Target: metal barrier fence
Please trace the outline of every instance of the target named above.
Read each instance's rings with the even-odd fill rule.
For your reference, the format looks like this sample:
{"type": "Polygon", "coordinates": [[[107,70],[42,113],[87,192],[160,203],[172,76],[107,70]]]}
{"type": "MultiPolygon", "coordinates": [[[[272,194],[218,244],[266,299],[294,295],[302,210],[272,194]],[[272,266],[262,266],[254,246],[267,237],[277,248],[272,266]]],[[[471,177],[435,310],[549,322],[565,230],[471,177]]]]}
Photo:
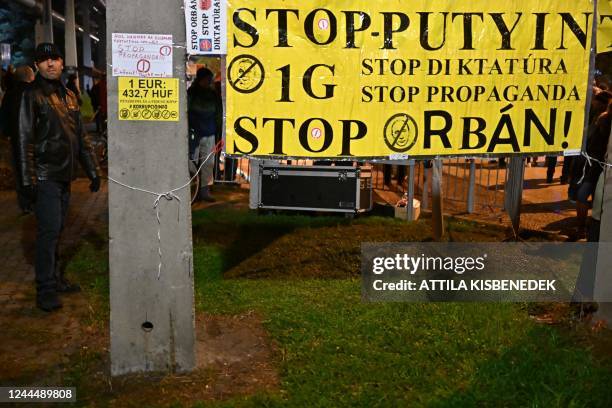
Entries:
{"type": "MultiPolygon", "coordinates": [[[[504,161],[484,159],[475,159],[455,158],[442,160],[442,188],[445,212],[456,213],[498,213],[504,209],[504,188],[508,175],[504,161]]],[[[403,165],[372,163],[365,163],[372,170],[372,185],[375,190],[390,191],[420,200],[422,209],[429,209],[431,201],[431,161],[426,160],[418,161],[412,160],[403,165]],[[412,179],[412,183],[407,182],[412,179]]],[[[250,172],[249,159],[245,158],[235,159],[218,154],[215,158],[215,183],[225,183],[244,184],[250,182],[250,172]]],[[[280,163],[298,165],[313,165],[313,160],[285,160],[280,163]]]]}
{"type": "Polygon", "coordinates": [[[215,157],[214,172],[214,183],[237,184],[250,183],[250,177],[249,173],[250,169],[248,158],[242,158],[238,159],[225,156],[222,154],[217,154],[215,157]]]}
{"type": "MultiPolygon", "coordinates": [[[[457,213],[470,213],[488,211],[501,211],[504,207],[504,188],[508,175],[504,161],[484,159],[474,159],[456,158],[442,160],[442,187],[445,211],[457,213]]],[[[400,194],[406,194],[421,201],[421,208],[429,209],[431,194],[431,161],[410,161],[408,165],[373,164],[373,185],[375,189],[395,191],[400,194]],[[411,190],[408,180],[413,181],[411,190]]]]}

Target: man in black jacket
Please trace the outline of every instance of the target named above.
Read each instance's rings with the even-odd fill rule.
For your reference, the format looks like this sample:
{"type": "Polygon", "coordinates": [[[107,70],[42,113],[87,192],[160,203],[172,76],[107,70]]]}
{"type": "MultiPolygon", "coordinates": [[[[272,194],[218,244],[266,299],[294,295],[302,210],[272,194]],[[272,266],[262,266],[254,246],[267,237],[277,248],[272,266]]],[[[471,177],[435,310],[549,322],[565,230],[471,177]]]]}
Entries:
{"type": "Polygon", "coordinates": [[[76,162],[79,162],[91,181],[90,190],[95,193],[100,187],[99,171],[96,160],[88,141],[85,137],[76,96],[64,86],[61,80],[63,61],[61,54],[55,45],[50,43],[42,43],[36,47],[36,62],[38,73],[35,79],[23,93],[20,104],[18,138],[19,168],[23,190],[34,205],[37,222],[36,255],[35,266],[37,293],[37,306],[46,311],[51,311],[62,306],[57,293],[80,291],[79,285],[72,284],[65,279],[58,263],[58,244],[61,231],[66,217],[70,194],[70,184],[76,175],[76,162]]]}

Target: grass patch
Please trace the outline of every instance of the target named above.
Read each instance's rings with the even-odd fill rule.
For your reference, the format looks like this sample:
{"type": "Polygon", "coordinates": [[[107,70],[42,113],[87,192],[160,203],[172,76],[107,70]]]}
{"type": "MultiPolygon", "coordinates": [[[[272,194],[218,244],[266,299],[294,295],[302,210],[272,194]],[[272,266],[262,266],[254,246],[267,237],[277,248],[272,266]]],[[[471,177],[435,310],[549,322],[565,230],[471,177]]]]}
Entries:
{"type": "MultiPolygon", "coordinates": [[[[210,314],[231,315],[253,311],[264,317],[264,324],[274,344],[281,381],[279,393],[247,396],[219,402],[201,402],[194,406],[250,407],[269,406],[414,406],[447,407],[465,406],[544,407],[606,407],[612,405],[612,361],[594,358],[584,339],[591,335],[574,328],[537,325],[529,318],[522,304],[410,304],[406,303],[366,304],[361,302],[359,271],[360,242],[421,241],[432,239],[427,221],[408,224],[390,219],[371,217],[351,221],[338,217],[290,216],[286,215],[260,216],[249,212],[223,209],[201,211],[193,213],[196,308],[210,314]]],[[[104,276],[106,253],[86,243],[74,257],[71,267],[87,271],[86,280],[98,307],[107,308],[108,282],[104,276]]],[[[505,231],[469,222],[449,220],[453,239],[459,241],[502,241],[505,231]]],[[[89,366],[96,365],[86,355],[71,379],[77,383],[89,366]]],[[[99,317],[103,320],[109,318],[103,311],[99,317]]]]}
{"type": "MultiPolygon", "coordinates": [[[[363,241],[427,240],[432,235],[426,222],[408,225],[391,219],[364,218],[351,222],[340,218],[291,216],[258,217],[254,214],[209,211],[194,214],[194,256],[197,308],[215,314],[235,314],[253,310],[266,316],[265,323],[279,350],[278,363],[281,371],[282,389],[280,394],[231,401],[230,405],[249,406],[269,405],[306,406],[560,406],[608,406],[612,401],[609,391],[612,362],[598,362],[572,333],[559,328],[535,325],[520,304],[363,304],[360,297],[359,262],[359,244],[363,241]],[[315,251],[332,254],[345,253],[348,258],[337,262],[315,251]],[[309,271],[318,259],[323,273],[314,275],[309,271]],[[303,253],[312,261],[309,265],[301,263],[303,253]],[[255,252],[250,240],[260,241],[255,252]]],[[[484,229],[478,223],[450,220],[449,225],[456,241],[500,241],[504,235],[502,230],[484,229]]]]}

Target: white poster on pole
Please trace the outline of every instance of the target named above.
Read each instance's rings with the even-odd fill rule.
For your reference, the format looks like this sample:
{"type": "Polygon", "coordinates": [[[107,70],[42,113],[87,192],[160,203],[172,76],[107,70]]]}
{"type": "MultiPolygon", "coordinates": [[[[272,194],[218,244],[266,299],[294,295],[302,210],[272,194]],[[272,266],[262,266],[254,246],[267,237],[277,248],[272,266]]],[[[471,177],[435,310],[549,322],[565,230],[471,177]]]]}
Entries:
{"type": "Polygon", "coordinates": [[[223,55],[227,54],[227,24],[226,20],[227,12],[227,0],[184,0],[186,25],[187,53],[193,55],[223,55]]]}
{"type": "Polygon", "coordinates": [[[172,63],[173,53],[172,35],[168,34],[146,34],[124,33],[112,33],[112,76],[136,77],[153,78],[167,78],[172,77],[173,67],[172,63]]]}

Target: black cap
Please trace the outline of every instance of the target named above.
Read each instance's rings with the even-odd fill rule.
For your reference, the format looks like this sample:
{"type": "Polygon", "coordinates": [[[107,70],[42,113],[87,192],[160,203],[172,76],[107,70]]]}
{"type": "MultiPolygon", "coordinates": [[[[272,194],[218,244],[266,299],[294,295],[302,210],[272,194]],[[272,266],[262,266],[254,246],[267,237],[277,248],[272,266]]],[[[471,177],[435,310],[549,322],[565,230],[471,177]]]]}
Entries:
{"type": "Polygon", "coordinates": [[[213,72],[207,68],[206,67],[202,67],[197,70],[196,77],[199,81],[199,79],[208,78],[212,80],[212,79],[214,76],[213,72]]]}
{"type": "Polygon", "coordinates": [[[64,58],[56,45],[51,43],[41,43],[36,47],[35,54],[35,59],[37,63],[40,62],[45,61],[48,59],[64,58]]]}

